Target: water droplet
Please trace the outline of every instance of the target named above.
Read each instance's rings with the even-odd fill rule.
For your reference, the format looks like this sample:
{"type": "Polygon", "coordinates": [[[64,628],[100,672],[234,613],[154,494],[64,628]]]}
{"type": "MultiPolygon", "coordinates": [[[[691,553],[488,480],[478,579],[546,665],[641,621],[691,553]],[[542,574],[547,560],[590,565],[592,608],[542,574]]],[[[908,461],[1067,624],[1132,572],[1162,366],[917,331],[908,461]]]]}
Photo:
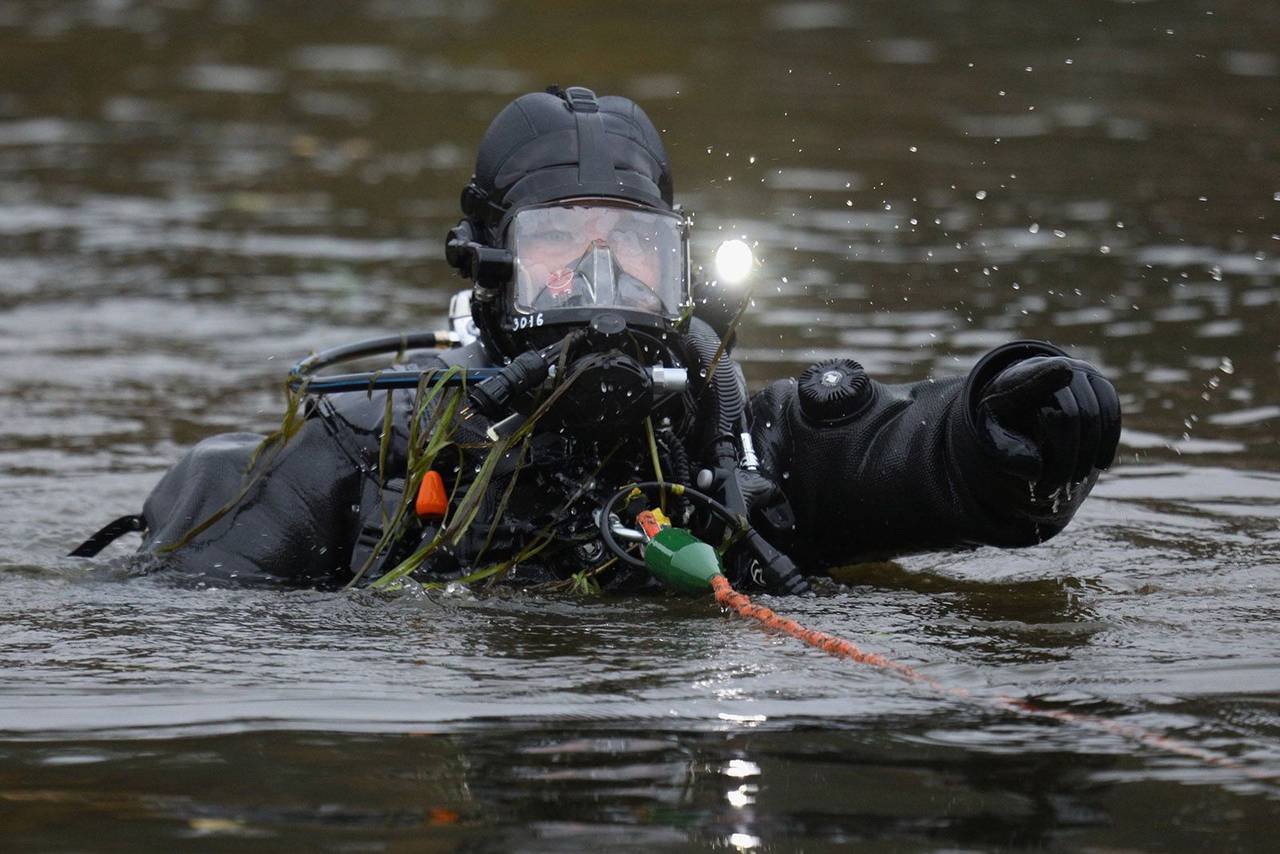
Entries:
{"type": "Polygon", "coordinates": [[[979,200],[984,200],[987,196],[987,192],[984,190],[980,190],[975,193],[975,198],[979,200]]]}
{"type": "Polygon", "coordinates": [[[1038,223],[1033,223],[1029,226],[1028,231],[1032,234],[1036,234],[1040,231],[1040,227],[1038,223]]]}
{"type": "Polygon", "coordinates": [[[1223,357],[1218,368],[1222,373],[1230,375],[1234,373],[1234,366],[1230,357],[1223,357]]]}

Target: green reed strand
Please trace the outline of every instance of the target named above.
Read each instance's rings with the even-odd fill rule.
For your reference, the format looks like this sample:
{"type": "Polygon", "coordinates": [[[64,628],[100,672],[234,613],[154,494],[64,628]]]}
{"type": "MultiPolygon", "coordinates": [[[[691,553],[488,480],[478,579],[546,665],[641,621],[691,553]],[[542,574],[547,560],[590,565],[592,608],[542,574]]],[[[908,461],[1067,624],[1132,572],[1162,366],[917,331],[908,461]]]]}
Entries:
{"type": "Polygon", "coordinates": [[[158,554],[169,554],[189,544],[192,540],[215,524],[239,504],[270,468],[270,464],[300,429],[305,420],[301,415],[301,403],[305,395],[306,385],[302,385],[295,391],[290,389],[287,381],[284,386],[286,403],[280,426],[263,438],[253,451],[242,476],[242,484],[236,495],[172,543],[162,545],[157,548],[158,554]],[[273,451],[260,468],[258,463],[269,449],[273,451]]]}

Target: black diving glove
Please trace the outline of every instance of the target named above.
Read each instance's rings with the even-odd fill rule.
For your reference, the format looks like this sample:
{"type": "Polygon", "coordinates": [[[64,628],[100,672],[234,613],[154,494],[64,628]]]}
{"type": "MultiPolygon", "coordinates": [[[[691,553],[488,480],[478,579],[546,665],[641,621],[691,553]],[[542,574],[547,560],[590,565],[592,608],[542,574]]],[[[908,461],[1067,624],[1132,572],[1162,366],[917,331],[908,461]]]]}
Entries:
{"type": "Polygon", "coordinates": [[[1115,456],[1121,428],[1121,408],[1114,386],[1091,364],[1067,357],[1038,355],[1018,361],[1000,371],[979,391],[975,422],[994,455],[998,468],[1045,491],[1088,479],[1095,471],[1109,468],[1115,456]]]}

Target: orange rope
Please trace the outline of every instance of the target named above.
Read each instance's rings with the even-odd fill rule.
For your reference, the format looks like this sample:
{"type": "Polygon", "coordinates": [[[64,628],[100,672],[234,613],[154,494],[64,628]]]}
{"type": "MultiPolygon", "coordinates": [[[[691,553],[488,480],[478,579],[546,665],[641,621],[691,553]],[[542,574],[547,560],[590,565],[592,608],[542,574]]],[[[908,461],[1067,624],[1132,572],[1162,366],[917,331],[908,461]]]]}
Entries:
{"type": "Polygon", "coordinates": [[[716,601],[745,619],[754,619],[769,628],[781,631],[827,653],[862,664],[893,672],[945,694],[970,701],[1039,717],[1045,717],[1091,729],[1104,731],[1155,748],[1240,772],[1254,779],[1269,781],[1280,775],[1246,767],[1229,757],[1151,731],[1139,726],[1067,711],[1042,708],[1028,701],[1002,696],[992,700],[976,697],[966,688],[945,686],[910,667],[877,654],[865,652],[853,643],[825,633],[805,628],[792,620],[778,615],[771,609],[753,604],[747,596],[734,590],[729,581],[721,574],[710,579],[716,601]]]}
{"type": "Polygon", "coordinates": [[[825,633],[805,628],[792,620],[778,615],[770,609],[753,604],[747,596],[734,590],[729,581],[722,575],[716,575],[710,579],[716,601],[745,618],[757,620],[767,627],[782,631],[829,654],[850,659],[858,663],[896,672],[914,681],[922,681],[936,688],[942,688],[938,683],[925,677],[909,666],[898,663],[877,654],[864,652],[853,643],[825,633]]]}
{"type": "Polygon", "coordinates": [[[1106,732],[1160,750],[1198,760],[1210,765],[1229,768],[1257,780],[1268,781],[1276,779],[1280,773],[1248,768],[1231,758],[1177,739],[1162,735],[1140,726],[1064,710],[1043,708],[1023,700],[1000,695],[992,704],[1020,713],[1049,718],[1090,729],[1106,732]]]}

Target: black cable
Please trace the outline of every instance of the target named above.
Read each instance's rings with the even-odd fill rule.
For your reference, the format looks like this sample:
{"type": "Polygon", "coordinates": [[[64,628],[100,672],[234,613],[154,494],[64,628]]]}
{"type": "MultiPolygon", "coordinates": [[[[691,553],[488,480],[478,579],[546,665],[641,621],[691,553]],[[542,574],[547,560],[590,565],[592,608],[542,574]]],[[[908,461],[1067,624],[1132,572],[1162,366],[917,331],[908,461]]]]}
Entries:
{"type": "MultiPolygon", "coordinates": [[[[419,331],[367,339],[327,349],[302,359],[293,366],[288,377],[289,387],[294,390],[306,386],[309,393],[322,393],[392,388],[415,388],[424,371],[375,371],[346,374],[323,378],[313,378],[314,373],[327,367],[364,357],[388,353],[398,353],[413,349],[441,348],[457,345],[457,339],[449,332],[419,331]]],[[[473,372],[471,379],[484,379],[473,372]]]]}
{"type": "Polygon", "coordinates": [[[441,383],[450,387],[476,384],[497,375],[503,369],[495,368],[471,368],[445,378],[446,369],[410,370],[386,370],[350,373],[311,379],[291,376],[289,382],[291,390],[304,389],[306,394],[324,394],[357,391],[396,389],[416,389],[425,377],[430,385],[441,383]]]}
{"type": "Polygon", "coordinates": [[[752,532],[748,524],[741,518],[710,496],[691,487],[668,482],[646,481],[629,484],[610,497],[602,506],[598,523],[603,543],[614,555],[627,564],[641,568],[647,569],[647,563],[634,557],[622,548],[614,537],[609,520],[617,503],[635,490],[659,489],[666,490],[671,494],[691,499],[705,507],[732,528],[747,533],[752,532]]]}
{"type": "Polygon", "coordinates": [[[391,352],[450,346],[454,342],[449,333],[426,331],[393,334],[364,340],[327,349],[300,360],[290,372],[291,376],[306,376],[331,365],[357,358],[391,352]]]}
{"type": "Polygon", "coordinates": [[[772,591],[790,594],[802,594],[810,591],[810,586],[791,559],[775,548],[740,515],[736,514],[723,504],[699,490],[680,484],[646,481],[631,484],[618,491],[603,505],[598,522],[603,543],[620,559],[631,565],[647,569],[647,564],[625,552],[614,539],[609,520],[618,501],[637,490],[655,489],[668,490],[673,494],[684,496],[708,509],[731,529],[742,534],[744,543],[755,555],[763,569],[765,586],[772,591]]]}
{"type": "MultiPolygon", "coordinates": [[[[692,482],[694,477],[688,453],[682,442],[675,435],[671,427],[665,426],[658,429],[656,436],[658,445],[665,458],[663,471],[668,472],[671,482],[686,484],[692,482]]],[[[690,502],[679,497],[673,505],[672,519],[686,520],[690,502]]]]}

